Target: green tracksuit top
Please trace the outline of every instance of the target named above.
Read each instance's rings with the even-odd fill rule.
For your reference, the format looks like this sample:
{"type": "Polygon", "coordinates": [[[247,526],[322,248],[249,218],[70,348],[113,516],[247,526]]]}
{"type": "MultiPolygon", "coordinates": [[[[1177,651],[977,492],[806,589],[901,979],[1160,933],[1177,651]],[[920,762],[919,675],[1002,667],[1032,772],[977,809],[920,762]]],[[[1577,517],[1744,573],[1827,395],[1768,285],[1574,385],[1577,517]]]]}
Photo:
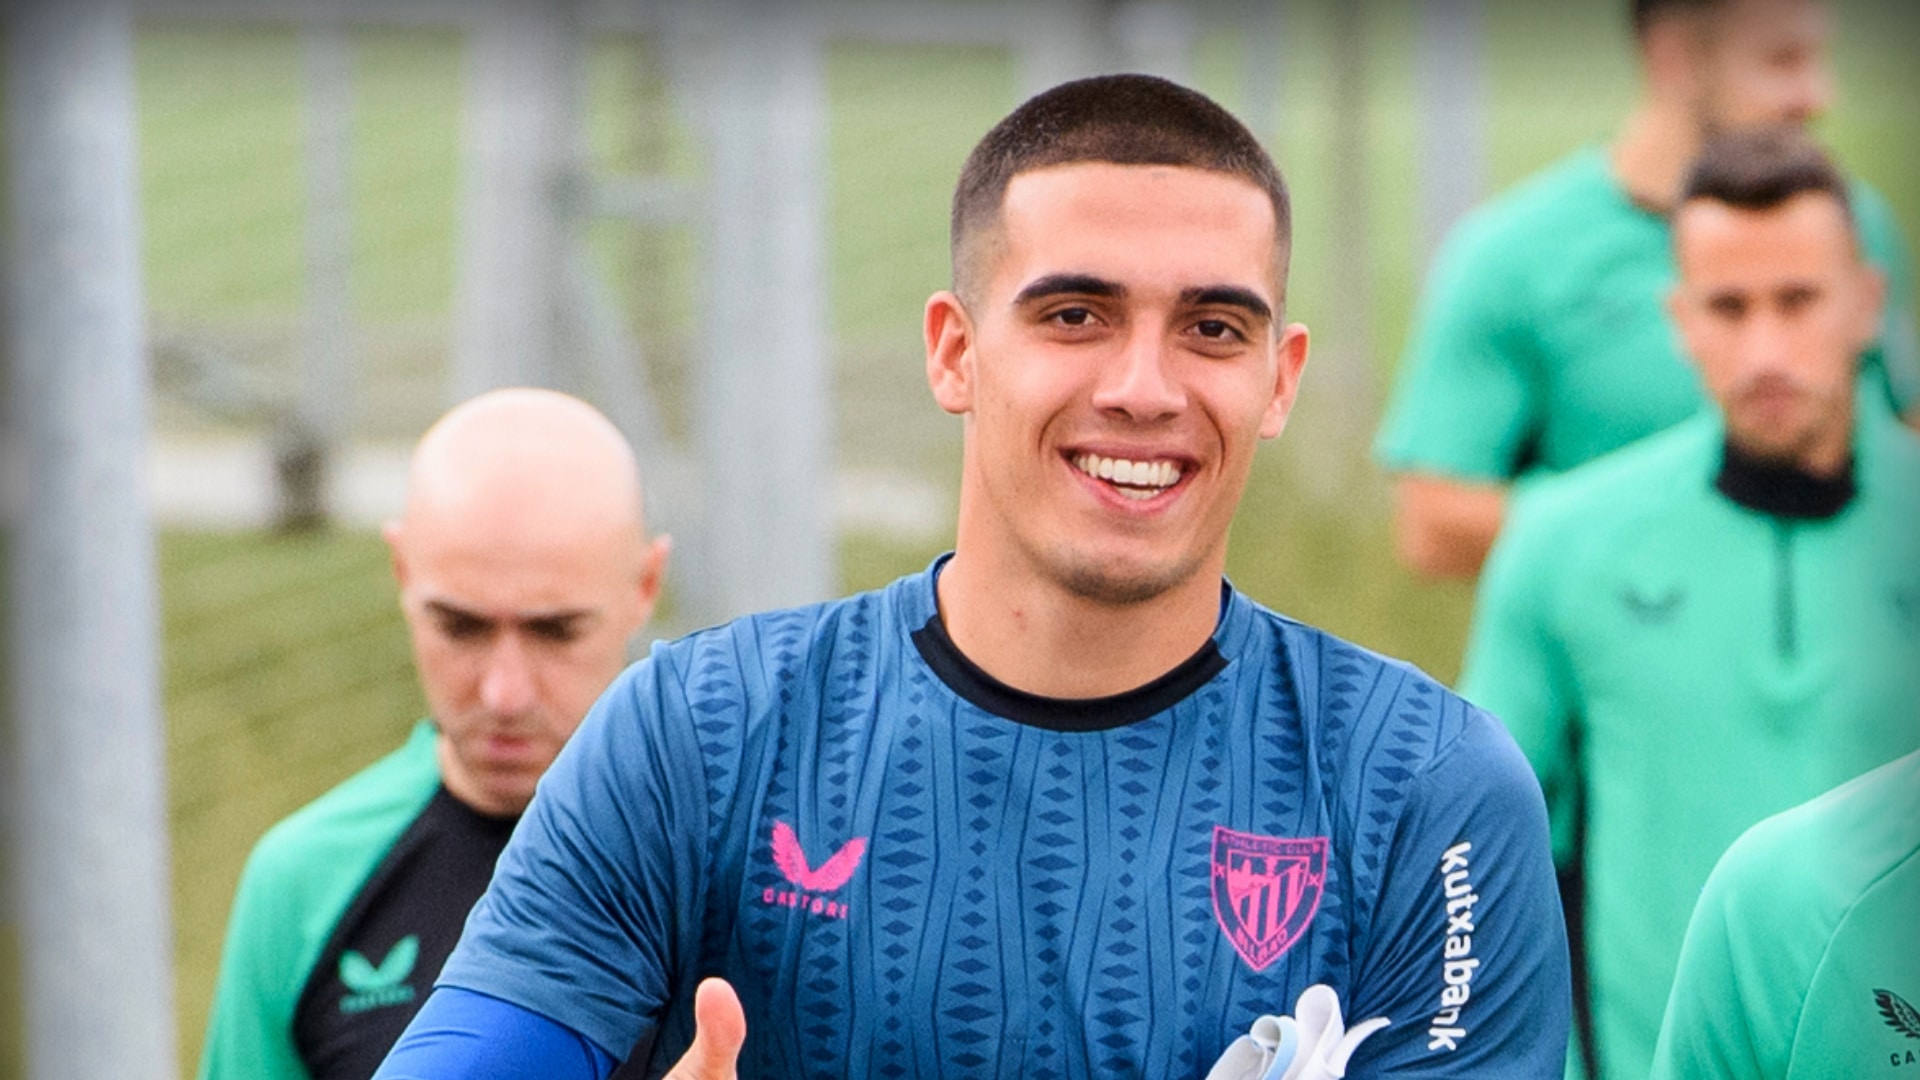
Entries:
{"type": "Polygon", "coordinates": [[[1920,1075],[1920,940],[1914,927],[1920,912],[1920,754],[1911,754],[1753,828],[1732,847],[1712,874],[1689,927],[1654,1066],[1655,1080],[1889,1080],[1920,1075]]]}
{"type": "MultiPolygon", "coordinates": [[[[1463,480],[1505,482],[1538,470],[1558,473],[1682,421],[1705,405],[1694,368],[1683,357],[1665,305],[1676,278],[1668,219],[1634,203],[1618,185],[1604,149],[1591,146],[1571,155],[1472,212],[1452,231],[1430,271],[1376,444],[1375,455],[1388,470],[1433,473],[1463,480]]],[[[1856,182],[1850,193],[1865,254],[1887,277],[1887,303],[1880,341],[1863,359],[1863,380],[1902,413],[1920,404],[1920,345],[1914,331],[1913,274],[1907,246],[1882,196],[1856,182]]]]}
{"type": "MultiPolygon", "coordinates": [[[[1773,516],[1737,503],[1717,489],[1725,433],[1712,411],[1565,475],[1540,481],[1518,499],[1483,577],[1460,690],[1504,720],[1536,769],[1557,815],[1585,804],[1586,945],[1600,1075],[1615,1080],[1647,1076],[1674,966],[1697,893],[1724,849],[1750,825],[1920,745],[1920,488],[1920,442],[1863,392],[1855,441],[1856,493],[1838,514],[1821,520],[1773,516]]],[[[1574,830],[1557,821],[1556,856],[1569,864],[1574,830]]]]}
{"type": "MultiPolygon", "coordinates": [[[[422,721],[404,745],[272,827],[255,846],[242,873],[230,918],[199,1074],[202,1080],[308,1080],[310,1074],[299,1054],[293,1031],[299,1002],[339,922],[398,839],[413,824],[441,787],[434,728],[422,721]]],[[[424,1000],[434,972],[421,972],[418,999],[424,1000]]]]}

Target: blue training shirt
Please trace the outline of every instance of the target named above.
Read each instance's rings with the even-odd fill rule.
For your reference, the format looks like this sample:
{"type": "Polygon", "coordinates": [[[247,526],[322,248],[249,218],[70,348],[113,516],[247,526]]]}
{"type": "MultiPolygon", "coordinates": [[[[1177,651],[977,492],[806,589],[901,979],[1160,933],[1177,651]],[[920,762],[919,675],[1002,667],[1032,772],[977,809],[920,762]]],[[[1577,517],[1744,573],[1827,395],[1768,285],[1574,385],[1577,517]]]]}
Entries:
{"type": "Polygon", "coordinates": [[[1501,725],[1419,672],[1266,610],[1225,585],[1216,635],[1185,664],[1143,688],[1110,698],[1060,702],[998,684],[955,650],[936,616],[937,562],[928,571],[843,601],[745,618],[655,649],[611,686],[545,778],[439,982],[523,1006],[663,1074],[691,1042],[693,989],[704,976],[724,975],[738,991],[749,1022],[742,1077],[1199,1077],[1258,1014],[1284,1012],[1315,981],[1334,987],[1350,1022],[1385,1015],[1393,1024],[1362,1044],[1349,1075],[1559,1077],[1570,1014],[1565,940],[1538,783],[1501,725]]]}

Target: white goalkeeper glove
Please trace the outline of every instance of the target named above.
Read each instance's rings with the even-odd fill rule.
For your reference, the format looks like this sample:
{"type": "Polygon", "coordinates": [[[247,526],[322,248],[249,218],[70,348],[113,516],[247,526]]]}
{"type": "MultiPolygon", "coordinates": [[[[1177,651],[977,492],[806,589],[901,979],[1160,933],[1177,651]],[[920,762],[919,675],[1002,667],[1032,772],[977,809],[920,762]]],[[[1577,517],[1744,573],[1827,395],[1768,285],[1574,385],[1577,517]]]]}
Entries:
{"type": "Polygon", "coordinates": [[[1248,1034],[1239,1037],[1231,1044],[1207,1074],[1206,1080],[1279,1080],[1295,1058],[1299,1043],[1296,1023],[1293,1017],[1264,1015],[1255,1020],[1248,1034]]]}
{"type": "Polygon", "coordinates": [[[1294,1016],[1260,1016],[1246,1035],[1236,1039],[1207,1075],[1206,1080],[1341,1080],[1353,1052],[1368,1036],[1390,1024],[1385,1017],[1366,1020],[1348,1030],[1343,1021],[1336,992],[1322,983],[1305,988],[1296,1003],[1294,1016]]]}
{"type": "Polygon", "coordinates": [[[1295,1016],[1299,1037],[1299,1047],[1292,1065],[1277,1080],[1338,1080],[1343,1077],[1350,1058],[1362,1042],[1372,1034],[1390,1025],[1389,1018],[1377,1017],[1362,1021],[1350,1029],[1346,1029],[1336,992],[1322,983],[1305,988],[1296,1003],[1295,1016]]]}

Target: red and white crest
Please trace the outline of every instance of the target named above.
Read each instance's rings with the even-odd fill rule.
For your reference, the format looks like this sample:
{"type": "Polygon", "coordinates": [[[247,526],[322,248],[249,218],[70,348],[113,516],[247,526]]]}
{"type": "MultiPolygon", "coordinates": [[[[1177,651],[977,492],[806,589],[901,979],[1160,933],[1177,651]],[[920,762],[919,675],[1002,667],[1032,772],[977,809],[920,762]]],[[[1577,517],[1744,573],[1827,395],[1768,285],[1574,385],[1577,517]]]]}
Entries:
{"type": "Polygon", "coordinates": [[[1324,887],[1328,838],[1279,838],[1239,832],[1216,825],[1211,864],[1212,897],[1216,918],[1232,945],[1254,971],[1266,969],[1299,939],[1317,912],[1324,887]]]}

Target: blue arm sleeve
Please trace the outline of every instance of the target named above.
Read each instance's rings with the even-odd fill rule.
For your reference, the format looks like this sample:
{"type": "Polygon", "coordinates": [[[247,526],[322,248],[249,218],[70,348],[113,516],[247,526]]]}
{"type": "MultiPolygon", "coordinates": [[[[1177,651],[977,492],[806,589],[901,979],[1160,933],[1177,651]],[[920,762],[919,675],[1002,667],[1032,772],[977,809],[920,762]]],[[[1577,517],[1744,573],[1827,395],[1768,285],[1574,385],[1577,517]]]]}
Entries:
{"type": "Polygon", "coordinates": [[[452,987],[440,987],[432,993],[377,1072],[374,1080],[606,1080],[618,1063],[612,1055],[579,1033],[539,1014],[483,994],[452,987]]]}
{"type": "Polygon", "coordinates": [[[1532,1078],[1556,1080],[1563,1074],[1571,1017],[1570,975],[1564,921],[1552,866],[1542,797],[1524,759],[1497,721],[1475,710],[1454,742],[1431,761],[1412,782],[1387,865],[1349,1006],[1349,1022],[1384,1015],[1393,1025],[1362,1043],[1349,1068],[1351,1076],[1532,1078]]]}

